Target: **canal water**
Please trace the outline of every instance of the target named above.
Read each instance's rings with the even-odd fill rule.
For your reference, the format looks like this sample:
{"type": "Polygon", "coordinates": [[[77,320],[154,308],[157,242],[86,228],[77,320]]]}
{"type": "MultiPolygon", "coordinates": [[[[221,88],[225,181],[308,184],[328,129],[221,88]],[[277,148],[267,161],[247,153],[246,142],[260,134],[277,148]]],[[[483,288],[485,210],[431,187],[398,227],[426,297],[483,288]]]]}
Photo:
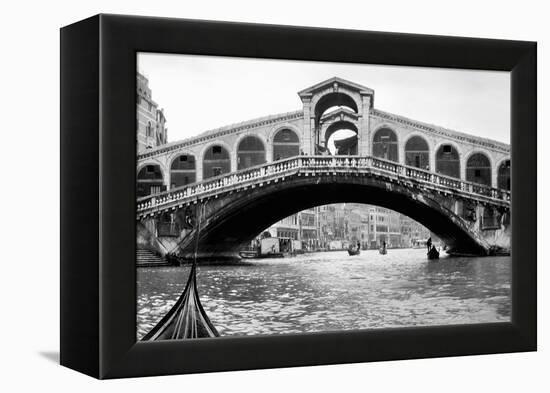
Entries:
{"type": "MultiPolygon", "coordinates": [[[[437,261],[427,261],[425,249],[388,250],[388,255],[380,255],[377,250],[362,251],[360,256],[349,256],[344,251],[306,254],[289,258],[252,260],[251,265],[220,265],[198,266],[198,288],[201,301],[212,322],[222,336],[298,333],[358,329],[498,322],[510,321],[511,312],[510,288],[511,280],[511,257],[455,258],[445,257],[437,261]]],[[[173,305],[183,290],[189,273],[189,267],[168,267],[164,268],[137,268],[137,335],[139,339],[149,331],[173,305]]]]}

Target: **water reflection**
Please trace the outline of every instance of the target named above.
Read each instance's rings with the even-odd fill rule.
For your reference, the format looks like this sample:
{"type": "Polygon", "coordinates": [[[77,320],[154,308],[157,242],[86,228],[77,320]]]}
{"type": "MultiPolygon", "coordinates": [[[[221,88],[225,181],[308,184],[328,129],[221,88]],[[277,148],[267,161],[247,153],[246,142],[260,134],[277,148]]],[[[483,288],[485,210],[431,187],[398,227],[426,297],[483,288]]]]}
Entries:
{"type": "MultiPolygon", "coordinates": [[[[438,261],[426,261],[425,250],[404,250],[391,250],[384,257],[376,251],[363,251],[360,256],[349,257],[346,252],[335,252],[308,254],[292,258],[255,260],[250,266],[200,266],[198,276],[199,294],[205,310],[221,335],[251,335],[412,326],[497,322],[510,320],[511,304],[510,297],[511,257],[459,258],[444,258],[438,261]]],[[[137,269],[137,289],[138,297],[137,331],[139,339],[159,321],[175,302],[184,288],[189,271],[189,267],[137,269]]]]}

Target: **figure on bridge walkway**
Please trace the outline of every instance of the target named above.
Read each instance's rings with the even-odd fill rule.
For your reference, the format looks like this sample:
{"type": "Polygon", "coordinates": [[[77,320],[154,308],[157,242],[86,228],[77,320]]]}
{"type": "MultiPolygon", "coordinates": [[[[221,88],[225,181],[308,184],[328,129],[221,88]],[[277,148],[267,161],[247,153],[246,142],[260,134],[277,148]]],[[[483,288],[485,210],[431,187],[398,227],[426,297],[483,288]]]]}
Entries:
{"type": "Polygon", "coordinates": [[[315,146],[316,151],[316,155],[327,156],[331,155],[329,149],[321,145],[317,144],[315,146]]]}
{"type": "Polygon", "coordinates": [[[207,315],[200,301],[197,288],[197,281],[196,276],[198,245],[200,234],[201,224],[201,220],[204,215],[205,204],[197,207],[194,259],[186,286],[183,292],[175,304],[165,316],[161,320],[142,340],[147,341],[171,339],[185,339],[211,337],[218,337],[219,334],[207,315]]]}

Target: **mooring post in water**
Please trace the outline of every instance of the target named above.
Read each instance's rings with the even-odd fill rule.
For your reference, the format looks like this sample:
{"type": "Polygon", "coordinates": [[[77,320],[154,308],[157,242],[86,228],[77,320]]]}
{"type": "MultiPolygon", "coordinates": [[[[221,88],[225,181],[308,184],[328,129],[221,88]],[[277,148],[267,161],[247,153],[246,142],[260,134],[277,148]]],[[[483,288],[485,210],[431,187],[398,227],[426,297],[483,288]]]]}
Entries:
{"type": "Polygon", "coordinates": [[[161,320],[141,341],[147,341],[171,339],[183,339],[213,337],[218,337],[219,334],[208,317],[200,301],[197,286],[196,276],[197,266],[198,248],[202,221],[206,205],[206,201],[204,204],[199,204],[196,209],[195,232],[194,230],[195,241],[194,256],[188,280],[184,290],[175,304],[161,320]]]}

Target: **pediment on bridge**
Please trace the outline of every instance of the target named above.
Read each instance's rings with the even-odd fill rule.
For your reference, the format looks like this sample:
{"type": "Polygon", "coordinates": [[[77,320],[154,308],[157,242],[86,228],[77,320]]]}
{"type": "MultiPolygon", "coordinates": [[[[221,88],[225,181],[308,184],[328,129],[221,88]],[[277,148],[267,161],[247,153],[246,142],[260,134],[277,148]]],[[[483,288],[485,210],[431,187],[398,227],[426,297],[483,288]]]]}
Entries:
{"type": "Polygon", "coordinates": [[[298,95],[302,98],[314,95],[316,92],[324,90],[328,88],[332,88],[336,91],[343,87],[352,91],[365,95],[374,95],[374,90],[367,87],[351,81],[349,81],[339,77],[333,77],[298,92],[298,95]]]}
{"type": "Polygon", "coordinates": [[[359,115],[353,111],[348,109],[344,107],[342,107],[331,112],[324,114],[321,118],[321,123],[331,122],[341,120],[355,121],[359,119],[359,115]]]}

